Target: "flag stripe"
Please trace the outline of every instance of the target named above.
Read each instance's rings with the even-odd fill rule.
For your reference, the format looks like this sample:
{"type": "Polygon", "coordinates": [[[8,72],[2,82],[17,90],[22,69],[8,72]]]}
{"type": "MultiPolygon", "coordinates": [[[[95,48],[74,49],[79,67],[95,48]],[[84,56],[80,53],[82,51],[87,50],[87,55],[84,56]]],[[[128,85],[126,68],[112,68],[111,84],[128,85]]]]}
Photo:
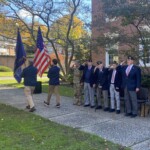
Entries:
{"type": "Polygon", "coordinates": [[[46,56],[41,64],[41,70],[43,70],[43,67],[44,69],[47,64],[48,63],[44,63],[47,61],[47,58],[46,56]]]}
{"type": "Polygon", "coordinates": [[[41,60],[42,59],[44,55],[44,51],[43,51],[40,53],[39,49],[37,55],[34,65],[37,67],[39,64],[40,66],[41,60]]]}
{"type": "Polygon", "coordinates": [[[46,62],[47,58],[44,54],[43,57],[42,56],[38,65],[37,64],[37,68],[43,67],[41,66],[46,62]]]}
{"type": "Polygon", "coordinates": [[[40,67],[41,69],[44,62],[45,64],[45,56],[43,54],[43,57],[42,57],[40,62],[39,63],[37,67],[39,69],[40,67]]]}
{"type": "Polygon", "coordinates": [[[34,61],[34,65],[38,70],[38,72],[39,76],[43,76],[42,75],[49,65],[50,63],[50,57],[48,53],[47,49],[43,41],[42,32],[41,34],[40,26],[38,30],[37,41],[37,45],[36,43],[37,48],[35,54],[34,61]]]}
{"type": "Polygon", "coordinates": [[[44,66],[43,70],[40,71],[42,72],[38,74],[40,75],[41,77],[44,71],[45,70],[46,70],[49,65],[50,64],[45,64],[45,68],[44,66]]]}
{"type": "Polygon", "coordinates": [[[37,54],[41,52],[40,51],[38,48],[35,52],[34,62],[35,62],[37,57],[39,54],[37,54]]]}

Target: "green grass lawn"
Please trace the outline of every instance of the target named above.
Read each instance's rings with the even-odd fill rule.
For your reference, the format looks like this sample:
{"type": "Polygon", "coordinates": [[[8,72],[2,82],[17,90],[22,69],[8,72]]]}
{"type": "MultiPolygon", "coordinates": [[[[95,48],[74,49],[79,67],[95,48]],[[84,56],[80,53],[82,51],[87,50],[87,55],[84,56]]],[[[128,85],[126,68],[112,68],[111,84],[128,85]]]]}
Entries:
{"type": "Polygon", "coordinates": [[[0,77],[12,77],[13,76],[13,72],[0,72],[0,77]]]}
{"type": "MultiPolygon", "coordinates": [[[[76,129],[74,129],[70,127],[63,126],[40,117],[28,112],[22,111],[24,110],[19,110],[10,106],[5,105],[0,103],[0,149],[9,150],[65,150],[129,150],[126,148],[124,148],[116,144],[107,141],[97,136],[82,132],[76,129]]],[[[71,86],[61,85],[59,91],[60,91],[60,95],[64,96],[73,97],[73,89],[71,86]]],[[[19,84],[13,79],[8,79],[6,80],[0,80],[0,84],[2,85],[13,86],[18,88],[22,88],[23,87],[23,83],[19,84]]],[[[42,88],[43,92],[47,93],[48,89],[48,80],[47,78],[42,78],[37,80],[42,81],[42,88]]]]}
{"type": "MultiPolygon", "coordinates": [[[[60,85],[59,91],[61,96],[73,97],[73,88],[70,86],[60,85]]],[[[6,80],[0,80],[0,85],[13,86],[13,87],[22,88],[23,86],[23,82],[19,84],[15,79],[6,79],[8,80],[4,79],[6,80]]],[[[46,78],[42,78],[44,79],[40,78],[37,80],[42,82],[42,92],[47,93],[48,91],[48,79],[46,78]]]]}
{"type": "Polygon", "coordinates": [[[103,139],[97,136],[82,132],[78,130],[55,123],[41,117],[35,115],[31,113],[23,111],[24,110],[19,110],[10,106],[0,104],[0,149],[7,150],[128,150],[125,148],[121,148],[121,146],[114,144],[103,139]]]}
{"type": "Polygon", "coordinates": [[[18,83],[17,82],[15,79],[6,79],[8,80],[4,79],[6,80],[0,80],[0,85],[2,85],[11,86],[19,88],[23,87],[23,84],[21,82],[20,84],[18,83]]]}
{"type": "MultiPolygon", "coordinates": [[[[60,95],[69,97],[73,97],[73,87],[65,85],[60,85],[59,88],[60,95]]],[[[42,84],[42,91],[46,93],[48,92],[48,83],[44,82],[42,84]]]]}
{"type": "MultiPolygon", "coordinates": [[[[5,80],[0,80],[0,85],[4,85],[11,86],[19,88],[22,88],[23,86],[23,82],[19,84],[15,79],[3,79],[5,80]]],[[[60,95],[69,97],[73,97],[73,88],[71,86],[67,87],[69,86],[65,86],[61,85],[59,89],[60,95]]],[[[46,78],[37,78],[39,79],[37,80],[42,82],[42,92],[43,92],[47,93],[48,91],[48,80],[50,79],[46,78]]],[[[0,77],[13,77],[13,72],[0,72],[0,77]]],[[[43,77],[46,77],[47,75],[48,74],[43,74],[43,77]]]]}
{"type": "MultiPolygon", "coordinates": [[[[0,77],[13,77],[13,72],[0,72],[0,77]]],[[[43,77],[47,77],[47,74],[45,73],[41,76],[43,77]]]]}

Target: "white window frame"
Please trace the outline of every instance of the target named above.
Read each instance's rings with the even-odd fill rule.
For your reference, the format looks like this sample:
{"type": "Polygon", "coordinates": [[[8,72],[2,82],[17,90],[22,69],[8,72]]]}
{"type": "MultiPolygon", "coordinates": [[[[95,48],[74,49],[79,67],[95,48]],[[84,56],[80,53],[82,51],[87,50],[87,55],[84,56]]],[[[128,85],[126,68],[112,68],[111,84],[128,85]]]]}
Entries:
{"type": "MultiPolygon", "coordinates": [[[[146,66],[146,67],[150,67],[150,58],[149,58],[149,63],[145,63],[145,66],[143,60],[139,59],[139,64],[141,67],[145,67],[146,66]]],[[[142,44],[139,44],[139,53],[140,51],[143,51],[143,45],[142,44]]],[[[150,50],[149,51],[150,51],[150,50]]],[[[149,57],[150,57],[150,56],[149,57]]]]}

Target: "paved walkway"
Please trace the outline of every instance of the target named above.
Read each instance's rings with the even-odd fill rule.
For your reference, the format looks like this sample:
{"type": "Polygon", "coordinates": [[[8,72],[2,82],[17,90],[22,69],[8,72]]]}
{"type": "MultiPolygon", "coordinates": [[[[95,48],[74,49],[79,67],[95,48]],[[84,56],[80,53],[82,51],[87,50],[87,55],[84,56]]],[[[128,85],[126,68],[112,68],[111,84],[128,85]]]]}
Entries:
{"type": "MultiPolygon", "coordinates": [[[[53,96],[52,98],[52,102],[50,106],[51,107],[46,107],[43,105],[43,101],[46,100],[47,94],[42,93],[44,94],[35,94],[34,97],[35,102],[37,110],[35,113],[36,114],[49,119],[49,120],[75,128],[77,128],[83,131],[95,134],[100,136],[111,141],[122,145],[131,147],[134,150],[150,150],[150,116],[145,118],[141,117],[138,117],[133,119],[126,117],[124,117],[123,113],[119,115],[118,115],[114,113],[103,112],[102,110],[98,110],[97,112],[93,111],[95,110],[90,108],[85,108],[81,106],[73,106],[72,103],[72,99],[67,97],[62,97],[62,101],[60,109],[55,108],[55,100],[53,96]]],[[[0,102],[3,103],[11,105],[20,109],[24,109],[26,105],[24,96],[23,89],[19,89],[7,87],[2,87],[1,85],[0,90],[0,102]]]]}

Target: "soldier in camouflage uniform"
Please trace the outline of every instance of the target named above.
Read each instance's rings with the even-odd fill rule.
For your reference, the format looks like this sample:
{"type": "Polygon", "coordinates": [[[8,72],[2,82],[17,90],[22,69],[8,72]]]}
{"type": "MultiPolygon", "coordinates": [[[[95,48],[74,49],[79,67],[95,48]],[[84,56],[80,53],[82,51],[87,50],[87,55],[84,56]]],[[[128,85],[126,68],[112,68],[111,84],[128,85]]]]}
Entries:
{"type": "Polygon", "coordinates": [[[81,72],[78,68],[79,68],[80,64],[79,65],[79,61],[75,61],[75,64],[73,66],[73,77],[74,91],[74,100],[73,104],[76,105],[80,106],[82,104],[81,99],[82,94],[82,90],[80,82],[82,73],[81,72]]]}

